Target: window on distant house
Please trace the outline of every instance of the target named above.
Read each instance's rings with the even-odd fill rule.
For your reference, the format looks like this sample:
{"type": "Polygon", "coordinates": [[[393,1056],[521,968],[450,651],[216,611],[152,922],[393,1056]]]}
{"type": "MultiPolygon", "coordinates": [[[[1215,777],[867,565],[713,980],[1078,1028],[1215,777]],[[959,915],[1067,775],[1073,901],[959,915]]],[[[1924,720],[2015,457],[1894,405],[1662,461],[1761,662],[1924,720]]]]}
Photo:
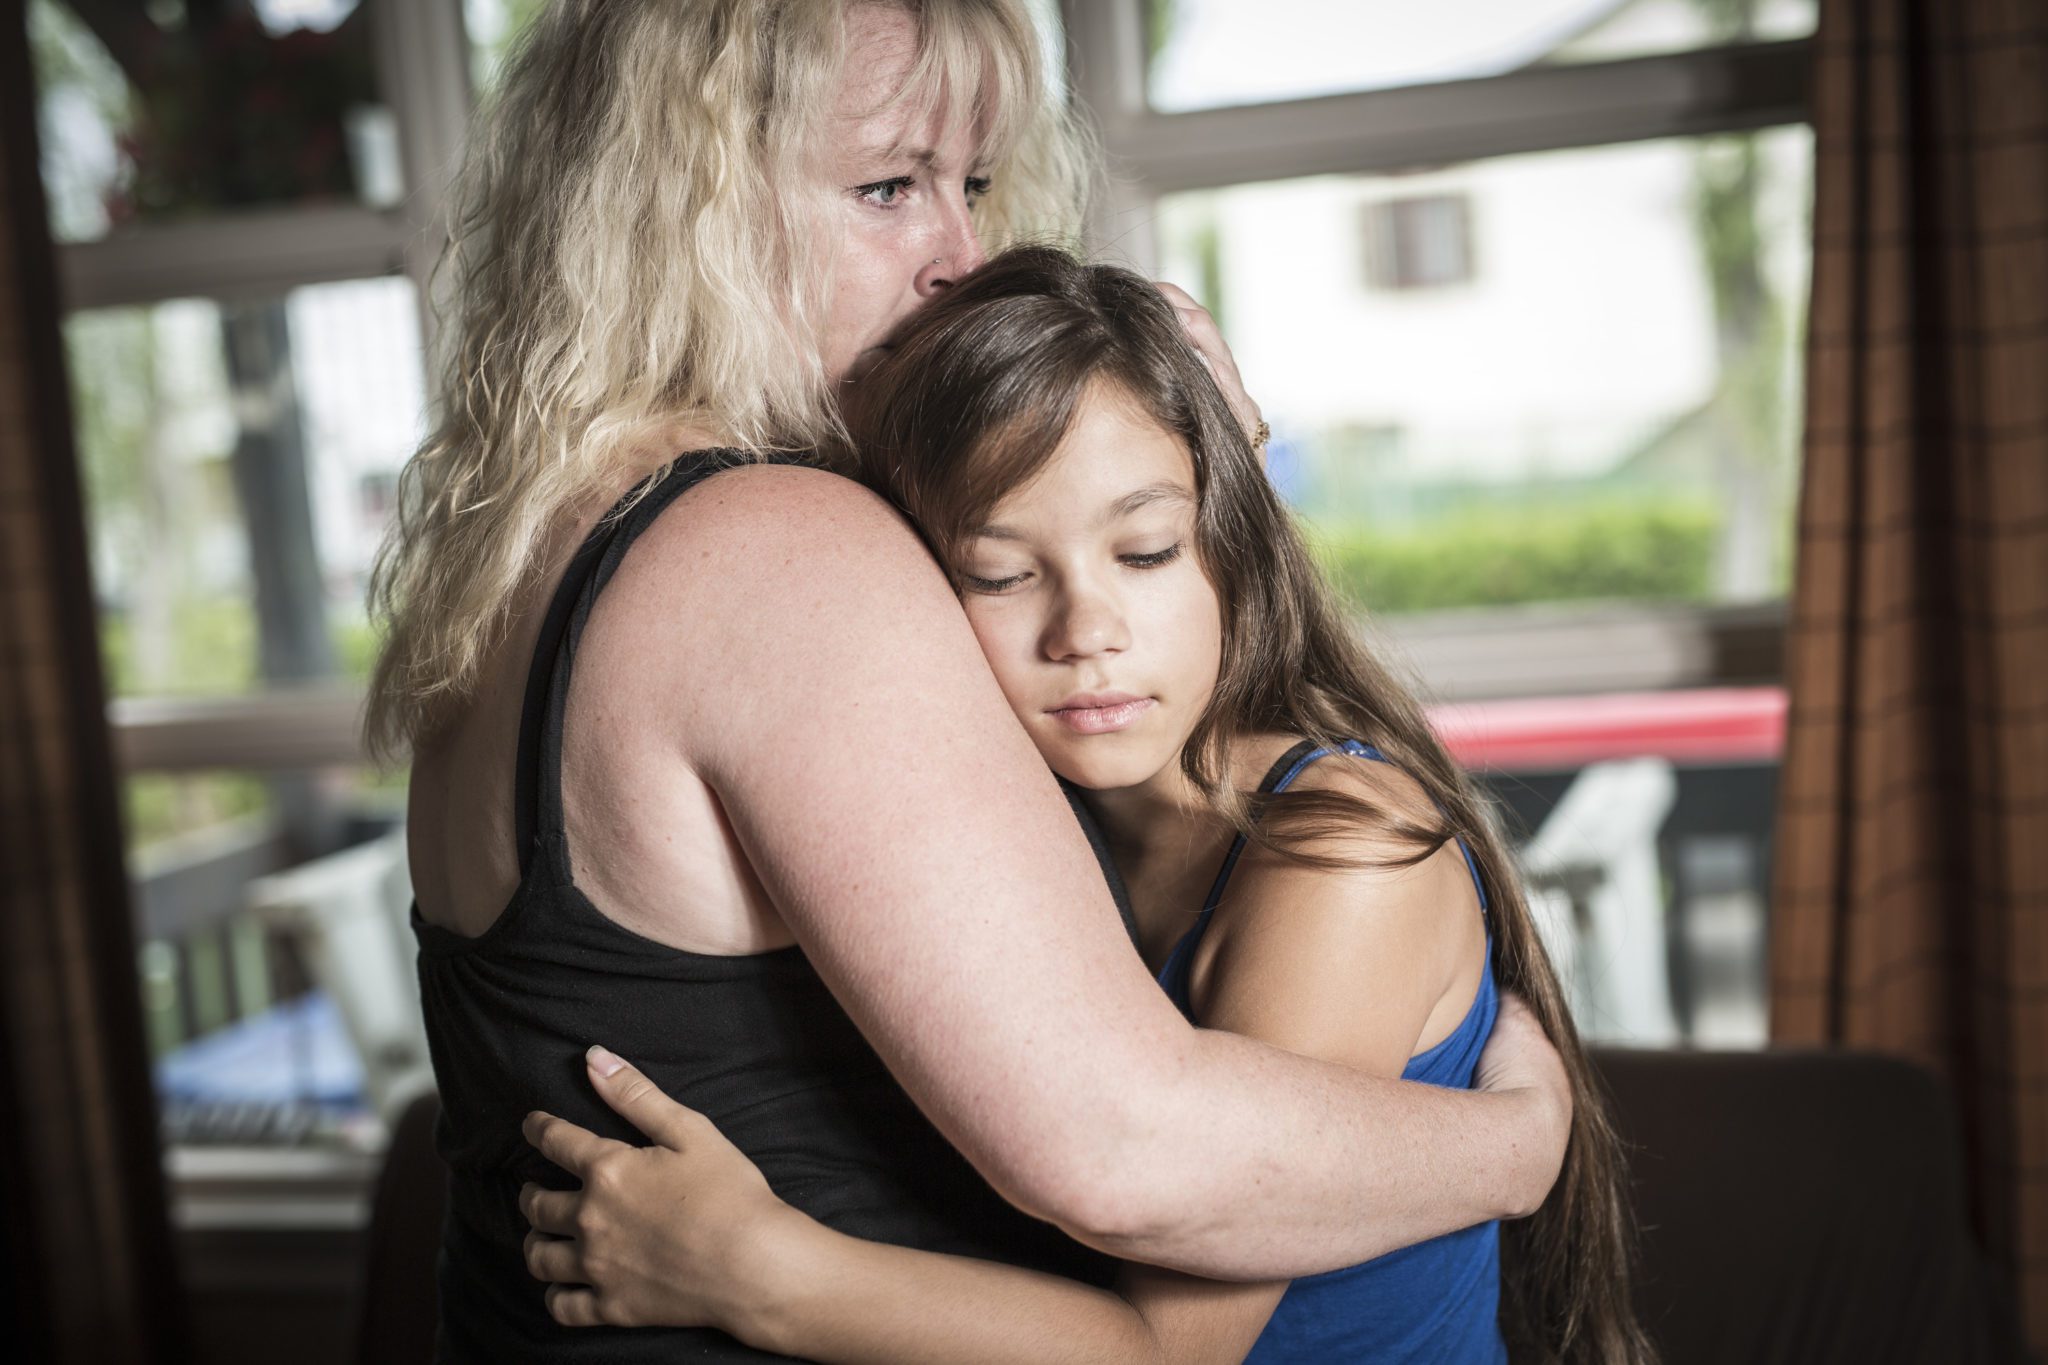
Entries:
{"type": "Polygon", "coordinates": [[[1387,291],[1427,289],[1464,284],[1473,278],[1470,198],[1462,194],[1440,194],[1386,200],[1362,206],[1365,277],[1370,288],[1387,291]]]}

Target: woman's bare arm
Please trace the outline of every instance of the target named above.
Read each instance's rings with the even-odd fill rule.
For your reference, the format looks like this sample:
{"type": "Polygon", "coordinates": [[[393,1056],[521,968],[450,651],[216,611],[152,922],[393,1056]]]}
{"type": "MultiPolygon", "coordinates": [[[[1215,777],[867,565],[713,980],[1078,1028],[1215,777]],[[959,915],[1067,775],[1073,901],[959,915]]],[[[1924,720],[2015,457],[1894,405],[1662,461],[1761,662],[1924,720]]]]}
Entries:
{"type": "Polygon", "coordinates": [[[640,617],[679,623],[643,657],[675,735],[676,757],[714,789],[763,883],[827,983],[916,1102],[995,1187],[1017,1205],[1114,1254],[1219,1277],[1275,1278],[1328,1269],[1487,1219],[1525,1213],[1542,1200],[1560,1164],[1570,1115],[1560,1068],[1541,1046],[1518,1058],[1528,1083],[1477,1095],[1401,1084],[1185,1024],[1132,954],[1099,873],[1050,776],[1005,706],[943,578],[909,529],[879,498],[815,470],[735,470],[688,494],[649,531],[608,592],[640,617]]]}
{"type": "MultiPolygon", "coordinates": [[[[659,1178],[623,1178],[630,1194],[526,1191],[521,1204],[541,1235],[528,1242],[528,1267],[551,1284],[549,1307],[567,1325],[713,1325],[763,1349],[837,1365],[944,1365],[964,1359],[1000,1365],[1055,1361],[1236,1365],[1257,1341],[1287,1282],[1232,1283],[1129,1263],[1114,1293],[1021,1268],[863,1241],[824,1227],[775,1198],[757,1169],[706,1120],[660,1093],[636,1069],[604,1060],[589,1071],[594,1090],[657,1143],[642,1152],[561,1130],[544,1139],[573,1174],[592,1176],[593,1156],[660,1170],[659,1178]]],[[[1486,955],[1483,921],[1462,856],[1448,844],[1416,868],[1308,869],[1257,849],[1240,863],[1230,898],[1209,927],[1193,994],[1199,1018],[1289,1049],[1383,1076],[1401,1075],[1411,1055],[1457,1028],[1478,990],[1486,955]]],[[[1342,784],[1418,819],[1428,817],[1428,797],[1395,772],[1350,773],[1333,767],[1312,772],[1309,783],[1342,784]]],[[[1333,835],[1317,851],[1366,863],[1400,852],[1333,835]]]]}

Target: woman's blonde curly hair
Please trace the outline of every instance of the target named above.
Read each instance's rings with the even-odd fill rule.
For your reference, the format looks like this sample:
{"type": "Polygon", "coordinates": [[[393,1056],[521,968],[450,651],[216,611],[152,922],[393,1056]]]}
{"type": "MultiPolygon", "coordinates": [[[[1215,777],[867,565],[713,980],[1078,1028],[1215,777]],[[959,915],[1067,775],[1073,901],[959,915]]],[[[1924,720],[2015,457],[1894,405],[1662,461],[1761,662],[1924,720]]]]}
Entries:
{"type": "Polygon", "coordinates": [[[1093,173],[1091,143],[1047,81],[1038,33],[1013,0],[557,0],[535,20],[507,63],[500,92],[477,116],[435,279],[446,348],[436,423],[402,474],[398,513],[371,575],[370,609],[386,633],[370,686],[364,736],[373,754],[392,762],[435,733],[474,687],[484,659],[565,511],[619,490],[661,432],[685,421],[745,450],[804,450],[836,438],[840,428],[818,355],[816,326],[831,282],[813,230],[825,190],[814,168],[829,133],[851,4],[882,4],[911,14],[920,42],[909,80],[877,100],[910,102],[914,119],[941,107],[974,112],[993,186],[976,210],[978,231],[991,248],[1026,237],[1073,240],[1093,173]]]}

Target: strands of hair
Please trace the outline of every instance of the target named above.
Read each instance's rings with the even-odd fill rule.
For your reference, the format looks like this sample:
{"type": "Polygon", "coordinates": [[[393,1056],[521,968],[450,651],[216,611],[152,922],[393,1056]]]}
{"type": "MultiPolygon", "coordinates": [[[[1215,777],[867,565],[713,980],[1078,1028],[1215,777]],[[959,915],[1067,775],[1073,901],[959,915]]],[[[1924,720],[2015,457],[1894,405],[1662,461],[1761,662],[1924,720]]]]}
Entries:
{"type": "Polygon", "coordinates": [[[434,297],[446,340],[434,427],[401,476],[398,514],[371,576],[370,607],[386,636],[370,685],[364,735],[374,755],[393,761],[437,732],[470,693],[519,596],[574,510],[612,501],[687,429],[749,451],[806,450],[835,437],[839,422],[814,341],[831,282],[814,225],[826,186],[816,167],[830,140],[851,3],[891,5],[916,19],[920,47],[901,90],[876,90],[877,107],[908,100],[915,111],[964,108],[977,119],[992,189],[976,209],[978,231],[993,246],[1031,235],[1073,236],[1096,165],[1089,139],[1048,89],[1035,30],[1013,0],[559,0],[537,16],[509,59],[497,97],[480,112],[457,185],[434,297]]]}
{"type": "Polygon", "coordinates": [[[1183,771],[1216,813],[1275,853],[1322,865],[1356,860],[1329,848],[1358,848],[1361,833],[1408,852],[1384,861],[1412,866],[1456,835],[1470,848],[1489,898],[1498,985],[1526,997],[1565,1061],[1575,1105],[1564,1173],[1539,1212],[1503,1227],[1502,1325],[1514,1360],[1646,1365],[1655,1355],[1630,1306],[1632,1235],[1621,1149],[1506,849],[1475,790],[1436,738],[1413,691],[1359,644],[1353,622],[1320,577],[1292,520],[1169,303],[1145,280],[1114,267],[1086,265],[1054,247],[1026,247],[999,256],[904,324],[888,357],[850,388],[845,407],[850,440],[834,448],[842,467],[893,499],[913,518],[944,564],[1007,493],[1029,481],[1050,459],[1087,394],[1107,392],[1132,404],[1188,446],[1200,499],[1194,546],[1223,606],[1224,639],[1217,691],[1181,754],[1183,771]],[[1229,745],[1234,735],[1289,733],[1327,745],[1350,736],[1371,742],[1422,785],[1444,817],[1420,824],[1344,790],[1309,790],[1251,799],[1232,780],[1229,745]]]}

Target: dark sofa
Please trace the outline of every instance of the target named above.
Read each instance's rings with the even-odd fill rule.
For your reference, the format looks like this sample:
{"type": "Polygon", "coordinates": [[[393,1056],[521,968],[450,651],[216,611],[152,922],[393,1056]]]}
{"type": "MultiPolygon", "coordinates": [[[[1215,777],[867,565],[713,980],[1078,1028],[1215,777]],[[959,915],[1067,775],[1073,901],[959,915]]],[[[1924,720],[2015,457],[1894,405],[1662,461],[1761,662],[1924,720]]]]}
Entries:
{"type": "MultiPolygon", "coordinates": [[[[1948,1102],[1931,1076],[1898,1060],[1847,1052],[1694,1053],[1602,1051],[1595,1058],[1631,1156],[1642,1237],[1637,1304],[1668,1365],[1848,1365],[1964,1365],[2023,1361],[2008,1306],[1996,1302],[1965,1216],[1958,1144],[1948,1102]]],[[[436,1106],[431,1097],[416,1104],[400,1122],[375,1196],[358,1355],[365,1365],[409,1365],[430,1360],[434,1318],[433,1266],[443,1205],[442,1174],[430,1141],[436,1106]]]]}

